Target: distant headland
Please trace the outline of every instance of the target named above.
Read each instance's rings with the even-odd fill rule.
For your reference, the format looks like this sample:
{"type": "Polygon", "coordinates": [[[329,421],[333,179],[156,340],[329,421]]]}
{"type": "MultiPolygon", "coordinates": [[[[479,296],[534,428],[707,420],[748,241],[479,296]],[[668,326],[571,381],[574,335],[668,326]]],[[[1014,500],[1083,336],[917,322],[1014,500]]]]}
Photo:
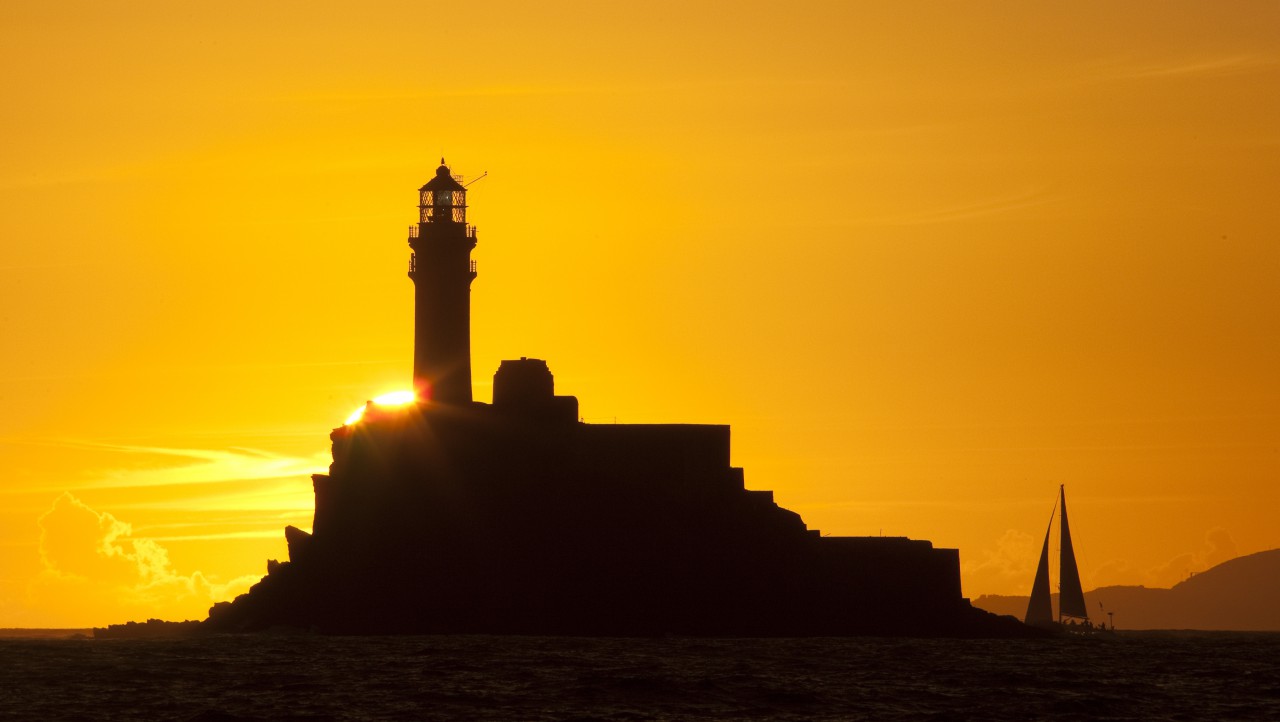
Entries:
{"type": "MultiPolygon", "coordinates": [[[[1168,589],[1137,586],[1105,586],[1085,593],[1089,605],[1095,607],[1099,605],[1115,613],[1116,624],[1124,630],[1170,630],[1183,629],[1237,631],[1280,631],[1280,548],[1233,559],[1196,574],[1168,589]]],[[[974,605],[997,614],[1021,615],[1027,608],[1028,596],[983,595],[974,601],[974,605]]]]}
{"type": "Polygon", "coordinates": [[[975,608],[961,593],[958,551],[903,537],[833,537],[808,529],[797,513],[777,506],[770,491],[746,490],[742,469],[731,466],[728,426],[684,424],[590,424],[581,422],[576,397],[557,395],[548,363],[531,357],[503,361],[494,376],[492,404],[473,400],[470,349],[470,292],[478,270],[471,256],[479,237],[467,220],[467,189],[442,160],[434,175],[419,191],[418,220],[409,230],[409,277],[415,286],[414,394],[401,405],[369,403],[363,413],[331,433],[333,461],[327,474],[314,474],[315,512],[312,533],[287,527],[288,561],[268,561],[266,576],[237,600],[213,606],[202,630],[253,631],[284,628],[336,633],[502,633],[600,635],[834,635],[1019,636],[1039,634],[1019,622],[975,608]]]}

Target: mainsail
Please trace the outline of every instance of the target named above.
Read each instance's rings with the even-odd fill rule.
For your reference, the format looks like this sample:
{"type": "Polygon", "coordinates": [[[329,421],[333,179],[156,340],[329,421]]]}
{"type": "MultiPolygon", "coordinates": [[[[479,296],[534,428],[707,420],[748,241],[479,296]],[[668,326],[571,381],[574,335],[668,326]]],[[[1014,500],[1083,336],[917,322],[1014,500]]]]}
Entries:
{"type": "Polygon", "coordinates": [[[1089,619],[1070,536],[1065,496],[1065,487],[1060,487],[1061,524],[1060,574],[1059,581],[1060,589],[1059,612],[1059,620],[1065,617],[1089,619]]]}

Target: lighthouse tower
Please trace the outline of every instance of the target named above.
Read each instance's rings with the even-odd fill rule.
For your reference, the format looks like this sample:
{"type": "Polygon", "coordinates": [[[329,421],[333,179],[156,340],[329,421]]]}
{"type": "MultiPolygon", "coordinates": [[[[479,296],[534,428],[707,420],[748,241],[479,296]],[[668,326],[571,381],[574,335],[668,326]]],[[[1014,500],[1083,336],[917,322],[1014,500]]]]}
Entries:
{"type": "Polygon", "coordinates": [[[415,335],[413,383],[419,398],[445,404],[466,404],[472,402],[469,325],[470,305],[470,285],[476,276],[476,264],[469,256],[477,241],[475,228],[466,223],[466,189],[452,176],[443,158],[433,178],[420,188],[419,222],[410,228],[408,241],[412,250],[408,275],[415,285],[415,335]]]}

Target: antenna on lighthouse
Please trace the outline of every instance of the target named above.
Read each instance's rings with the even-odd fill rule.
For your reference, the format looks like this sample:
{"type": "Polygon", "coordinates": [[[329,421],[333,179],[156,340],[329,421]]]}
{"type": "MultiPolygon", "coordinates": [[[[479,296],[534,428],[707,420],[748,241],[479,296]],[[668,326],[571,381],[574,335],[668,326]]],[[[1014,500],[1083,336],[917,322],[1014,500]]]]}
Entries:
{"type": "Polygon", "coordinates": [[[478,181],[487,176],[487,171],[484,171],[481,175],[464,184],[464,187],[468,187],[478,181]]]}

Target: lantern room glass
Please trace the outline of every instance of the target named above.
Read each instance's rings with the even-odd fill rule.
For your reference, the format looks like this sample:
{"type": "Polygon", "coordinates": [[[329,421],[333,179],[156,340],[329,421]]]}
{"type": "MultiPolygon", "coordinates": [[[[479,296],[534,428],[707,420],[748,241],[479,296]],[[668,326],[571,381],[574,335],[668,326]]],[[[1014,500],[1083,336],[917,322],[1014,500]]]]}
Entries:
{"type": "Polygon", "coordinates": [[[422,190],[420,197],[420,222],[435,222],[441,220],[449,220],[460,223],[465,222],[465,190],[422,190]]]}

